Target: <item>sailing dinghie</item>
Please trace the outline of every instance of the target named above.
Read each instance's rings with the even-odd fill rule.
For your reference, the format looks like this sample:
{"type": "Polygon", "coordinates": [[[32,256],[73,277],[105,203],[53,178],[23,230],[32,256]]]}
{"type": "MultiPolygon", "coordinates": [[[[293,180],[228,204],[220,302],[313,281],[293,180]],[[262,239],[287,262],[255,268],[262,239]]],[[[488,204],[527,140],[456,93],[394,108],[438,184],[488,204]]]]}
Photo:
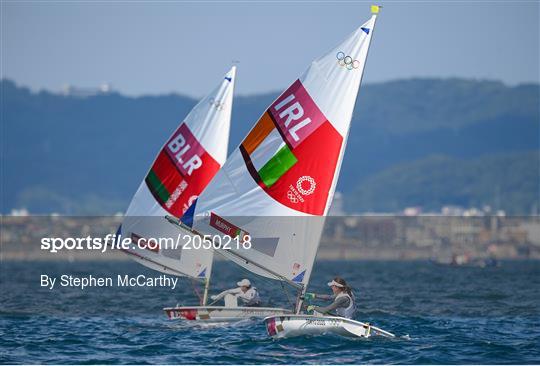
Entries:
{"type": "Polygon", "coordinates": [[[290,314],[290,310],[271,308],[242,308],[228,301],[227,306],[206,306],[213,261],[213,250],[199,249],[182,250],[186,239],[201,235],[189,226],[189,208],[213,178],[226,159],[227,153],[236,69],[234,65],[216,88],[196,105],[161,149],[151,168],[132,199],[119,230],[123,238],[131,238],[134,243],[144,243],[123,251],[138,262],[152,269],[168,274],[187,278],[206,285],[200,306],[165,308],[165,312],[170,319],[222,321],[236,320],[255,316],[262,317],[278,314],[290,314]],[[157,238],[178,241],[179,245],[160,245],[157,238]],[[184,216],[188,218],[183,222],[179,220],[184,216]]]}
{"type": "Polygon", "coordinates": [[[170,137],[160,151],[132,199],[119,230],[122,237],[132,239],[133,244],[129,250],[123,250],[138,262],[150,268],[170,275],[183,276],[204,282],[210,277],[213,255],[211,251],[182,250],[182,248],[169,249],[164,245],[158,245],[157,238],[177,239],[185,234],[191,235],[189,228],[182,225],[172,225],[168,218],[182,218],[189,208],[226,160],[235,80],[236,67],[234,65],[216,88],[196,105],[170,137]],[[134,245],[147,241],[147,245],[134,245]]]}
{"type": "Polygon", "coordinates": [[[332,201],[347,140],[350,123],[379,7],[373,7],[373,16],[329,53],[314,61],[304,74],[271,104],[240,145],[231,155],[212,181],[194,204],[194,229],[205,234],[248,237],[249,247],[221,249],[219,253],[256,274],[277,280],[299,290],[295,308],[296,315],[273,315],[265,319],[270,336],[277,337],[313,334],[311,324],[317,324],[317,333],[332,332],[337,334],[365,337],[375,334],[391,334],[386,332],[373,332],[374,327],[365,328],[366,324],[336,317],[299,314],[302,310],[302,297],[308,285],[326,215],[332,201]]]}
{"type": "MultiPolygon", "coordinates": [[[[315,90],[315,95],[321,99],[314,98],[326,117],[338,131],[342,132],[343,141],[332,184],[329,191],[329,199],[323,215],[327,213],[338,177],[350,127],[350,123],[370,44],[379,10],[379,6],[371,6],[372,14],[370,19],[345,39],[341,44],[325,55],[313,62],[301,79],[307,90],[315,90]],[[335,114],[335,107],[342,111],[341,115],[335,114]]],[[[309,335],[335,334],[346,337],[361,338],[367,338],[373,336],[382,336],[394,339],[395,335],[371,324],[336,316],[327,316],[315,312],[315,314],[300,314],[288,316],[271,316],[264,319],[268,334],[274,338],[285,338],[309,335]]],[[[299,313],[302,302],[301,295],[298,300],[299,307],[296,309],[299,313]]],[[[302,291],[304,293],[307,285],[307,281],[302,291]]]]}

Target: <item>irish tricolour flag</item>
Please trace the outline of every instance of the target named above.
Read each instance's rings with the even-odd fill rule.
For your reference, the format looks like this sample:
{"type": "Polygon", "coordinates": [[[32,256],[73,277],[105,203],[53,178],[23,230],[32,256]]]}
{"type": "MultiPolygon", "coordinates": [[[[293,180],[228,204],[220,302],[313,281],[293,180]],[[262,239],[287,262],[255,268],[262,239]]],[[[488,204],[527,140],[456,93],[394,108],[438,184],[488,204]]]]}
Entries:
{"type": "Polygon", "coordinates": [[[248,168],[255,177],[258,182],[268,188],[272,187],[291,167],[295,165],[298,161],[291,149],[285,142],[279,132],[275,127],[269,116],[266,113],[261,120],[261,122],[250,134],[246,139],[241,146],[241,150],[245,158],[249,157],[249,163],[248,168]]]}

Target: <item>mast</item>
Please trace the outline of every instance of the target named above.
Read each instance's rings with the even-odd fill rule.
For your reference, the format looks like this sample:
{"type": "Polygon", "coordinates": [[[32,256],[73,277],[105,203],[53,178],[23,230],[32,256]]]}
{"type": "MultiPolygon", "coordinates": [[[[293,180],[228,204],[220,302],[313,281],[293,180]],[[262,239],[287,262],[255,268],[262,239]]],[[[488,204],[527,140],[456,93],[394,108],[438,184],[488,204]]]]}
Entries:
{"type": "MultiPolygon", "coordinates": [[[[191,234],[197,236],[202,237],[201,233],[186,225],[182,221],[172,216],[168,215],[164,217],[167,221],[183,230],[187,231],[191,234]]],[[[209,289],[210,285],[211,273],[213,266],[213,255],[212,259],[207,269],[208,273],[204,281],[204,289],[202,301],[201,305],[206,306],[208,298],[209,289]]],[[[200,280],[196,278],[192,279],[200,280]]]]}
{"type": "Polygon", "coordinates": [[[210,280],[210,276],[208,276],[205,281],[204,293],[203,295],[202,306],[206,306],[207,302],[208,295],[209,289],[210,280]]]}
{"type": "MultiPolygon", "coordinates": [[[[295,313],[299,314],[302,308],[303,303],[303,299],[302,299],[306,292],[310,281],[311,271],[308,274],[303,287],[299,289],[299,292],[297,297],[295,313]]],[[[371,10],[373,22],[373,26],[370,31],[371,31],[371,41],[373,38],[373,34],[377,18],[377,15],[382,7],[378,5],[371,5],[371,10]]],[[[341,162],[345,151],[350,130],[350,128],[347,132],[345,141],[341,148],[340,157],[341,162]]],[[[333,199],[335,188],[337,184],[337,180],[333,184],[332,190],[329,196],[329,201],[326,206],[329,208],[331,200],[333,199]]],[[[363,78],[363,72],[365,68],[365,61],[361,71],[360,86],[363,78]]],[[[371,44],[370,40],[366,53],[366,61],[369,51],[369,47],[371,44]]],[[[338,171],[336,176],[339,176],[339,171],[338,171]]],[[[339,169],[342,167],[339,165],[339,169]]]]}

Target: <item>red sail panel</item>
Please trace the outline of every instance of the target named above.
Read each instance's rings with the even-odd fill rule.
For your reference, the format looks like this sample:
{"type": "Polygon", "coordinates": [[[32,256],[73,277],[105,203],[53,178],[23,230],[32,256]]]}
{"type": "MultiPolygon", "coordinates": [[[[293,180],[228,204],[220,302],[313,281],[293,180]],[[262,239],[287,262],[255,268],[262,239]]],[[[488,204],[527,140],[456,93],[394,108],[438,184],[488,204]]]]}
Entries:
{"type": "Polygon", "coordinates": [[[273,198],[282,204],[293,209],[312,215],[323,215],[340,154],[343,138],[322,113],[298,79],[273,103],[241,145],[241,151],[249,171],[254,180],[273,198]],[[249,154],[256,149],[252,146],[264,144],[264,139],[271,130],[268,126],[268,117],[270,117],[288,147],[287,158],[272,160],[271,185],[264,184],[261,180],[261,172],[257,172],[254,168],[249,154]],[[274,165],[278,163],[284,165],[282,169],[274,165]]]}
{"type": "Polygon", "coordinates": [[[169,140],[158,156],[145,180],[154,197],[165,210],[175,217],[181,217],[193,202],[204,189],[220,168],[219,164],[202,146],[193,135],[184,122],[169,140]]]}

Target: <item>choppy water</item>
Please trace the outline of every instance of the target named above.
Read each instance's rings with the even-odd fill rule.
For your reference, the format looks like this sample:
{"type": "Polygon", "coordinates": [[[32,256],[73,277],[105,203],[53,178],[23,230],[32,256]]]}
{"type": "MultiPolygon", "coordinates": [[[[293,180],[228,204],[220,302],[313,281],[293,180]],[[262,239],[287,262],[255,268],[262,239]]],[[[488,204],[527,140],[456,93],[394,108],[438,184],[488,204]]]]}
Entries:
{"type": "MultiPolygon", "coordinates": [[[[468,268],[438,267],[426,262],[370,262],[318,262],[312,280],[312,290],[324,293],[327,280],[336,275],[344,276],[356,287],[360,310],[357,318],[375,324],[400,336],[393,340],[372,338],[367,340],[351,340],[334,336],[307,337],[274,341],[266,336],[264,325],[259,321],[246,321],[230,326],[186,326],[166,319],[160,308],[180,303],[193,304],[197,301],[189,282],[182,282],[182,288],[172,291],[168,289],[114,288],[83,290],[62,288],[51,291],[39,287],[39,274],[59,275],[64,273],[83,275],[156,274],[134,263],[73,262],[1,263],[0,346],[0,363],[191,363],[237,364],[254,363],[439,363],[540,363],[540,262],[503,262],[499,268],[468,268]]],[[[214,286],[223,289],[247,274],[230,264],[217,263],[214,270],[214,286]]],[[[250,275],[266,298],[278,306],[284,298],[280,287],[250,275]]]]}

